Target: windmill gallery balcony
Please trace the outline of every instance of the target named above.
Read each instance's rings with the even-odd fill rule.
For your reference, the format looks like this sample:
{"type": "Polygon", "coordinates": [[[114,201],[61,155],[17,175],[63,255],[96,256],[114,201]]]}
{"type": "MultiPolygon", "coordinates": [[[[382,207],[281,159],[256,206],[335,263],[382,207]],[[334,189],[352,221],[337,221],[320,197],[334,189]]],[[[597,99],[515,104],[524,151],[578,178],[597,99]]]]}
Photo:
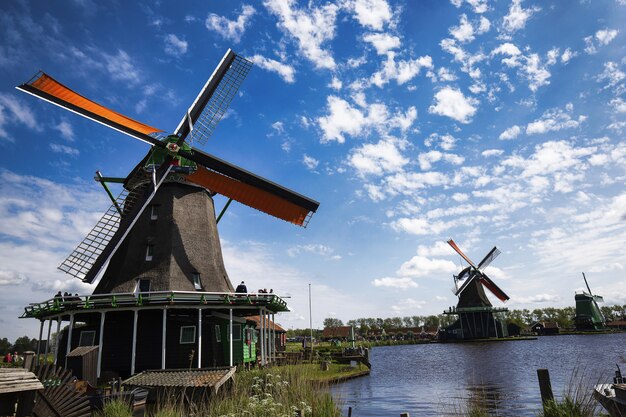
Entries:
{"type": "Polygon", "coordinates": [[[120,376],[125,377],[147,369],[201,368],[251,363],[257,361],[257,348],[261,364],[271,362],[275,354],[275,336],[269,323],[274,320],[274,313],[290,311],[284,299],[272,293],[246,294],[227,292],[156,291],[149,292],[123,293],[57,297],[38,303],[32,303],[25,307],[21,318],[35,318],[41,321],[39,339],[48,341],[38,353],[47,355],[53,324],[56,324],[56,343],[55,364],[64,365],[70,352],[80,346],[99,346],[98,357],[98,377],[120,376]],[[260,326],[246,317],[260,316],[260,326]],[[70,322],[67,327],[61,331],[62,321],[70,322]],[[44,328],[47,320],[47,339],[43,338],[44,328]]]}

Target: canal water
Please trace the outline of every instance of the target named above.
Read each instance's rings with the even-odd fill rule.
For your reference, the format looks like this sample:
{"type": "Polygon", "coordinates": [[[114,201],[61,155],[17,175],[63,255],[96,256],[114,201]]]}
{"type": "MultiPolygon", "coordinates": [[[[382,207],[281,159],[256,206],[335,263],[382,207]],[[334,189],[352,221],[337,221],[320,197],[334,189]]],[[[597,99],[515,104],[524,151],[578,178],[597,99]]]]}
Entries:
{"type": "Polygon", "coordinates": [[[411,416],[440,416],[453,415],[472,401],[486,405],[494,416],[535,416],[541,405],[536,369],[545,368],[549,370],[554,394],[559,398],[566,392],[581,387],[591,389],[597,382],[611,382],[618,362],[626,377],[626,333],[619,334],[546,336],[533,340],[452,344],[430,344],[375,347],[370,350],[371,375],[347,381],[331,388],[345,415],[350,406],[353,410],[352,417],[398,417],[401,412],[409,412],[411,416]]]}

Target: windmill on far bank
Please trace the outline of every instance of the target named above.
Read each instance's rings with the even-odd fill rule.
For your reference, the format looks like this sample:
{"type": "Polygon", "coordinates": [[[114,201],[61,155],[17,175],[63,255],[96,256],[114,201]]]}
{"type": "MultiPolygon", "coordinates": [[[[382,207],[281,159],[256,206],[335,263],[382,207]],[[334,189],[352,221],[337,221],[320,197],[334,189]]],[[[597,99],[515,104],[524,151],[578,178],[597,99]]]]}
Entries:
{"type": "Polygon", "coordinates": [[[455,293],[459,300],[456,307],[452,307],[443,313],[459,317],[453,324],[441,330],[440,338],[444,340],[473,339],[506,337],[508,334],[506,325],[500,320],[496,318],[496,314],[508,311],[508,309],[493,307],[486,294],[484,288],[488,289],[499,299],[505,303],[509,298],[483,271],[500,253],[496,246],[486,255],[478,265],[474,264],[460,249],[453,240],[449,239],[447,243],[469,264],[458,275],[454,275],[455,293]]]}
{"type": "Polygon", "coordinates": [[[18,89],[147,143],[152,147],[147,154],[125,178],[104,177],[98,171],[95,179],[103,185],[112,201],[112,205],[95,227],[58,268],[85,282],[97,285],[92,295],[67,297],[61,296],[27,306],[22,316],[41,320],[40,341],[47,320],[49,341],[53,321],[59,335],[55,363],[64,364],[73,348],[85,346],[98,346],[97,377],[128,376],[147,369],[200,368],[256,362],[257,348],[254,323],[246,318],[260,315],[261,331],[259,343],[261,364],[271,361],[274,344],[266,329],[266,323],[277,312],[288,311],[286,302],[276,294],[235,294],[224,265],[217,225],[224,211],[233,200],[296,225],[305,226],[319,206],[318,202],[191,146],[192,142],[204,144],[214,130],[253,64],[229,49],[172,134],[164,136],[163,131],[124,116],[82,96],[42,72],[18,89]],[[221,213],[216,216],[213,197],[217,193],[229,199],[221,213]],[[121,183],[124,189],[118,198],[114,198],[106,183],[121,183]],[[60,333],[61,324],[69,321],[69,327],[60,333]]]}
{"type": "Polygon", "coordinates": [[[601,330],[606,328],[606,321],[597,302],[604,302],[603,297],[598,295],[594,295],[591,291],[584,272],[583,271],[582,275],[586,285],[588,292],[576,293],[575,296],[575,308],[576,314],[574,318],[575,328],[579,331],[588,331],[601,330]]]}

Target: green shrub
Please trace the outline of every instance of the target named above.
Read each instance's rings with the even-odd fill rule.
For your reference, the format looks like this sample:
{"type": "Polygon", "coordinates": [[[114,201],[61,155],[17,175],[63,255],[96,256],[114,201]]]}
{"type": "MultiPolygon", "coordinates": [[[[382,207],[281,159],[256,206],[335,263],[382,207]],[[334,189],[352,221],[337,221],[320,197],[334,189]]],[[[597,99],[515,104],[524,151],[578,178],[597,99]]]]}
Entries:
{"type": "Polygon", "coordinates": [[[94,416],[97,417],[132,417],[132,413],[128,404],[122,401],[118,400],[114,400],[105,403],[102,410],[95,413],[94,416]]]}

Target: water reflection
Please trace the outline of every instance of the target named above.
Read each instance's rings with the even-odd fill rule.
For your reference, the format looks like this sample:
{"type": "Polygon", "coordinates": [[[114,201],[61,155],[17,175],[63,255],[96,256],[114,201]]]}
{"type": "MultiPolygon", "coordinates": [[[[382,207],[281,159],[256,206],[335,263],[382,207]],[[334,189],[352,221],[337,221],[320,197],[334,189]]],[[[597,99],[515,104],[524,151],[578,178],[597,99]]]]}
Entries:
{"type": "Polygon", "coordinates": [[[610,379],[616,362],[624,352],[626,333],[609,335],[544,337],[534,341],[458,344],[436,344],[380,347],[372,349],[370,358],[373,365],[371,376],[348,381],[333,388],[333,392],[343,403],[344,411],[351,405],[354,416],[363,417],[396,416],[403,412],[421,416],[451,415],[454,410],[459,410],[470,405],[484,405],[491,415],[506,416],[534,416],[541,407],[536,370],[540,368],[549,368],[555,395],[559,397],[570,385],[572,376],[577,372],[585,379],[584,385],[590,388],[601,379],[610,379]]]}

